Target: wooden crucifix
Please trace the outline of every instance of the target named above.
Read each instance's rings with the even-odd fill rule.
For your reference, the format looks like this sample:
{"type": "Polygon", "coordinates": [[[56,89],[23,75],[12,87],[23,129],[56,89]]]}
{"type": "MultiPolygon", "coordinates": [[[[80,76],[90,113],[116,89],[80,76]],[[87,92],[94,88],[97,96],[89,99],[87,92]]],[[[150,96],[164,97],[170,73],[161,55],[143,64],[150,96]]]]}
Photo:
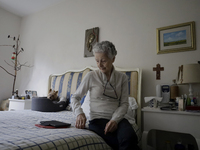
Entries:
{"type": "Polygon", "coordinates": [[[156,80],[160,80],[160,71],[164,71],[164,67],[161,67],[160,64],[157,64],[156,67],[153,68],[153,71],[156,71],[156,80]]]}

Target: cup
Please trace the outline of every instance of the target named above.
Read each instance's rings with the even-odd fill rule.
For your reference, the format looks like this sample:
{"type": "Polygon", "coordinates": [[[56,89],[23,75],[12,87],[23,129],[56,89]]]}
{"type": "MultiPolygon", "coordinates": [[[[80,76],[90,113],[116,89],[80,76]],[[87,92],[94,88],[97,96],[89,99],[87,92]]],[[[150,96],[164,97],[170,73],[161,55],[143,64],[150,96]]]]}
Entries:
{"type": "Polygon", "coordinates": [[[181,97],[176,97],[176,103],[179,103],[179,99],[181,99],[181,97]]]}
{"type": "Polygon", "coordinates": [[[184,111],[185,109],[184,100],[183,99],[179,99],[178,108],[179,111],[184,111]]]}
{"type": "Polygon", "coordinates": [[[152,99],[154,100],[154,108],[157,108],[158,106],[158,101],[156,99],[152,99]]]}

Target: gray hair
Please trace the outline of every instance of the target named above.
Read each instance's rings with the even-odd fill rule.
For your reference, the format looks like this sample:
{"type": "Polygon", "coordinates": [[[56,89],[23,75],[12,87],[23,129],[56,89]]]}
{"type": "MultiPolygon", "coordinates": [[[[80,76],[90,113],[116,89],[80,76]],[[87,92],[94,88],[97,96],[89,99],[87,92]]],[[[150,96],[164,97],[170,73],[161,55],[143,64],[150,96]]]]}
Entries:
{"type": "Polygon", "coordinates": [[[103,42],[97,43],[93,46],[93,54],[98,53],[104,53],[111,59],[113,59],[117,54],[117,52],[113,43],[108,41],[101,41],[103,42]]]}

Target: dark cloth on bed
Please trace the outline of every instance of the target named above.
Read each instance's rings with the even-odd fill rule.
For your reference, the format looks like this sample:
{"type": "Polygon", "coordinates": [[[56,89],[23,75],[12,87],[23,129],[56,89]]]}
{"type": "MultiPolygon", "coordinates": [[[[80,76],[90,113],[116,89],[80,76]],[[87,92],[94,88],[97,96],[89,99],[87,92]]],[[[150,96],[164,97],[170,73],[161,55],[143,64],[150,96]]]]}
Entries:
{"type": "Polygon", "coordinates": [[[138,144],[138,139],[136,134],[130,123],[125,119],[121,120],[118,124],[118,127],[116,131],[107,133],[105,136],[104,131],[106,124],[110,121],[107,119],[95,119],[90,121],[89,122],[89,129],[94,132],[96,133],[104,139],[108,145],[112,147],[115,150],[138,150],[140,149],[137,144],[138,144]]]}

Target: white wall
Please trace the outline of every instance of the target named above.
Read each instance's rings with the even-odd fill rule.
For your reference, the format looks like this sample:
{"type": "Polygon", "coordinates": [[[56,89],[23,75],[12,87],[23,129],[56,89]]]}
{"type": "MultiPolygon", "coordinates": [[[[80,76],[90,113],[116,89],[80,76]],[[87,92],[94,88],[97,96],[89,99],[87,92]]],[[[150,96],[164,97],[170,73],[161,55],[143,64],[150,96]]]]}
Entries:
{"type": "MultiPolygon", "coordinates": [[[[11,39],[7,39],[8,35],[14,36],[18,36],[19,34],[21,19],[21,18],[6,11],[0,8],[0,45],[4,45],[8,44],[9,45],[13,45],[16,43],[11,39]]],[[[12,95],[12,89],[13,81],[13,77],[5,72],[1,67],[0,69],[0,101],[4,99],[6,99],[12,95]]],[[[0,66],[4,67],[5,69],[11,73],[14,73],[14,69],[12,68],[4,62],[4,60],[10,64],[12,64],[11,61],[12,52],[14,52],[12,47],[2,47],[0,46],[0,66]]]]}
{"type": "MultiPolygon", "coordinates": [[[[94,57],[84,58],[83,56],[84,48],[85,30],[95,27],[100,27],[100,41],[109,40],[113,42],[118,50],[118,54],[115,62],[115,66],[129,68],[139,67],[143,70],[142,97],[147,96],[155,95],[155,85],[165,83],[172,84],[172,80],[176,78],[178,66],[189,63],[194,63],[199,59],[200,53],[199,49],[200,21],[198,14],[200,14],[200,0],[150,0],[100,0],[68,0],[66,1],[40,12],[22,19],[21,28],[20,32],[21,36],[22,46],[25,50],[24,54],[19,57],[22,62],[27,62],[34,67],[30,68],[22,68],[22,70],[18,75],[17,87],[22,94],[25,89],[37,90],[40,97],[46,95],[47,91],[47,84],[48,76],[53,73],[61,73],[69,69],[79,69],[89,65],[96,66],[94,57]],[[156,50],[156,28],[188,22],[196,21],[196,32],[197,50],[190,52],[183,52],[157,55],[156,50]],[[156,80],[155,73],[152,68],[156,66],[159,62],[164,69],[161,73],[161,80],[156,80]]],[[[182,91],[187,92],[187,86],[181,86],[182,91]]],[[[199,85],[195,90],[200,90],[199,85]]]]}

